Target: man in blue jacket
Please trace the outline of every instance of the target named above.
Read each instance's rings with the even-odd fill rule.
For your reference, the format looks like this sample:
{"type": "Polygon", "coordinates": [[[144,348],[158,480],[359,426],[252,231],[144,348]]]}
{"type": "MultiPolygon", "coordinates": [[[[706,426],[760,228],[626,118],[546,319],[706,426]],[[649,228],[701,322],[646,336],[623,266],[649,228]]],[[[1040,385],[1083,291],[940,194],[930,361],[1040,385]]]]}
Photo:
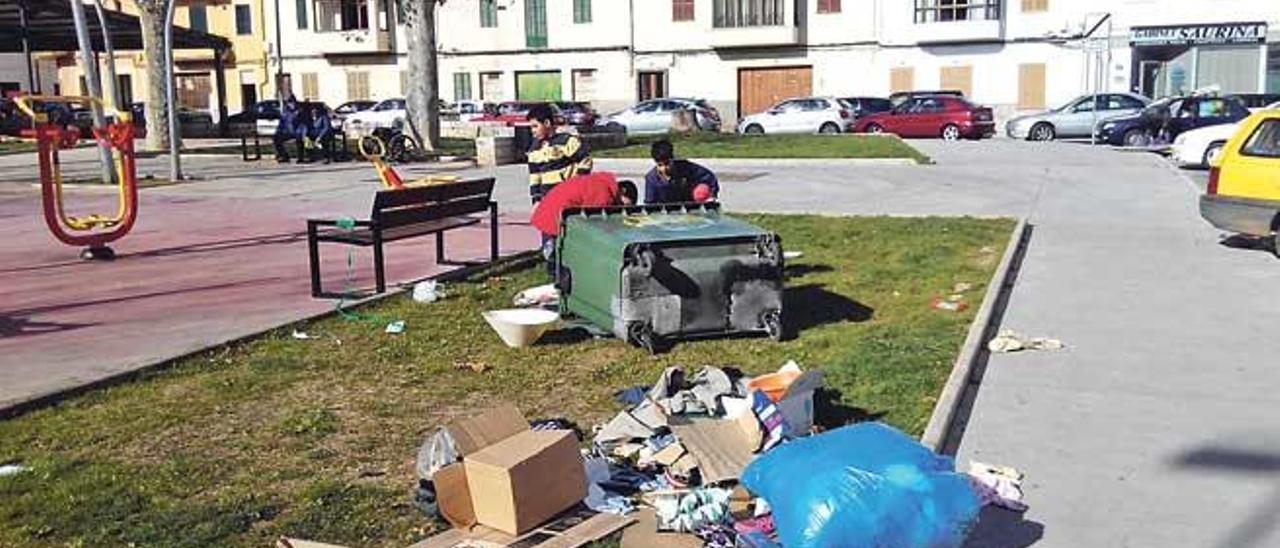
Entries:
{"type": "Polygon", "coordinates": [[[670,141],[663,139],[651,144],[651,156],[655,163],[655,167],[649,171],[645,178],[645,204],[653,204],[714,201],[718,195],[719,189],[718,181],[714,173],[705,167],[687,160],[674,158],[674,147],[670,141]]]}
{"type": "MultiPolygon", "coordinates": [[[[310,122],[307,134],[312,144],[314,151],[319,153],[324,159],[325,164],[331,163],[334,132],[331,119],[325,106],[320,105],[312,106],[310,117],[310,122]]],[[[314,154],[308,153],[308,161],[314,161],[314,154]]]]}
{"type": "Polygon", "coordinates": [[[286,147],[288,141],[298,139],[300,160],[304,153],[301,140],[298,135],[298,105],[295,97],[291,96],[281,104],[279,120],[273,136],[273,142],[277,162],[286,163],[291,160],[286,147]]]}

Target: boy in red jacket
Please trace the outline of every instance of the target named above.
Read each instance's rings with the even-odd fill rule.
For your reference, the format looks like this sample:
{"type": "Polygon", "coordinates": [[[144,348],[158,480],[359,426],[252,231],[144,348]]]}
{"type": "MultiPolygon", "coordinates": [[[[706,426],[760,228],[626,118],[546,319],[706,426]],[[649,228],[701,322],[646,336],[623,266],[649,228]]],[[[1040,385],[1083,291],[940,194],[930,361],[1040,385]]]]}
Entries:
{"type": "Polygon", "coordinates": [[[636,204],[638,190],[632,181],[618,181],[612,172],[595,172],[590,174],[575,176],[560,183],[551,188],[534,207],[531,217],[531,224],[542,233],[542,252],[547,261],[548,272],[554,277],[556,240],[559,233],[562,212],[568,208],[589,207],[599,207],[636,204]]]}

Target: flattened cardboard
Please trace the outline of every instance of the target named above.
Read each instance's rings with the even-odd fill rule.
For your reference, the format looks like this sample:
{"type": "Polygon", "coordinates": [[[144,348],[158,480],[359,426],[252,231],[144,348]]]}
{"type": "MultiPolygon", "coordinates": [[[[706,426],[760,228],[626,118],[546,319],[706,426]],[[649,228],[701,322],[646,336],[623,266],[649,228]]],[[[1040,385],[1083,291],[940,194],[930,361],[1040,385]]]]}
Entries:
{"type": "Polygon", "coordinates": [[[471,548],[475,546],[491,546],[503,548],[526,547],[551,548],[577,548],[601,539],[635,522],[635,518],[602,513],[592,516],[570,527],[563,527],[564,522],[577,519],[577,514],[570,514],[567,518],[556,521],[519,537],[515,537],[483,526],[478,526],[469,531],[451,529],[414,544],[409,548],[471,548]]]}
{"type": "Polygon", "coordinates": [[[660,465],[669,467],[686,454],[686,450],[681,443],[677,442],[669,445],[653,455],[653,461],[660,465]]]}
{"type": "Polygon", "coordinates": [[[704,545],[703,541],[691,534],[657,532],[657,518],[653,508],[642,508],[635,514],[636,523],[628,527],[623,533],[620,546],[624,548],[700,548],[704,545]]]}
{"type": "Polygon", "coordinates": [[[476,519],[466,478],[465,467],[462,463],[453,463],[442,468],[435,473],[432,478],[436,493],[438,506],[441,514],[452,526],[464,529],[476,524],[476,519]]]}
{"type": "Polygon", "coordinates": [[[523,534],[581,501],[587,494],[587,485],[582,458],[574,434],[569,431],[524,431],[467,456],[464,460],[466,479],[477,523],[513,535],[523,534]]]}
{"type": "Polygon", "coordinates": [[[464,458],[477,451],[519,433],[530,429],[528,422],[519,410],[512,404],[506,403],[490,409],[476,416],[452,422],[446,427],[453,439],[459,454],[464,458]]]}
{"type": "Polygon", "coordinates": [[[761,432],[758,422],[753,413],[734,420],[701,420],[688,425],[673,425],[672,430],[692,457],[696,459],[702,481],[707,484],[737,479],[741,472],[754,457],[754,451],[760,446],[761,432]]]}

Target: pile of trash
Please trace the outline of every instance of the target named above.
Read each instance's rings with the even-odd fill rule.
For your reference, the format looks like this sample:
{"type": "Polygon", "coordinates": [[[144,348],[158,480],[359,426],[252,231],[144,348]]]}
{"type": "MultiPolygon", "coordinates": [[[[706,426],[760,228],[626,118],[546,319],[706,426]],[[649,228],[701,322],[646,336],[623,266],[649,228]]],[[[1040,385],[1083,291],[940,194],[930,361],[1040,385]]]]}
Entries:
{"type": "Polygon", "coordinates": [[[416,461],[420,480],[414,503],[451,524],[453,528],[416,544],[412,548],[582,546],[621,532],[622,548],[662,546],[691,547],[961,546],[985,504],[1022,512],[1021,473],[1012,468],[973,463],[968,473],[957,473],[953,459],[935,454],[907,435],[881,423],[862,423],[824,431],[815,426],[814,394],[822,385],[822,373],[789,362],[774,373],[748,379],[735,369],[706,366],[695,371],[678,366],[667,368],[651,386],[630,386],[614,394],[627,408],[586,434],[564,419],[528,421],[513,405],[502,405],[436,430],[421,447],[416,461]]]}

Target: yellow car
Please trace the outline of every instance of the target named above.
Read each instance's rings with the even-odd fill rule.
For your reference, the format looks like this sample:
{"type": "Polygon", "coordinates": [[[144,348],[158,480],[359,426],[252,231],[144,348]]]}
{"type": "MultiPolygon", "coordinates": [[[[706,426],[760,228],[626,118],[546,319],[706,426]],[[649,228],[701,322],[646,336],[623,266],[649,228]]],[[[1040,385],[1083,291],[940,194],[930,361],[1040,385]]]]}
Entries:
{"type": "Polygon", "coordinates": [[[1256,236],[1274,236],[1280,229],[1280,110],[1264,110],[1254,114],[1242,122],[1240,128],[1227,143],[1221,155],[1210,169],[1209,180],[1206,192],[1200,199],[1201,216],[1212,225],[1220,229],[1240,234],[1256,236]]]}

